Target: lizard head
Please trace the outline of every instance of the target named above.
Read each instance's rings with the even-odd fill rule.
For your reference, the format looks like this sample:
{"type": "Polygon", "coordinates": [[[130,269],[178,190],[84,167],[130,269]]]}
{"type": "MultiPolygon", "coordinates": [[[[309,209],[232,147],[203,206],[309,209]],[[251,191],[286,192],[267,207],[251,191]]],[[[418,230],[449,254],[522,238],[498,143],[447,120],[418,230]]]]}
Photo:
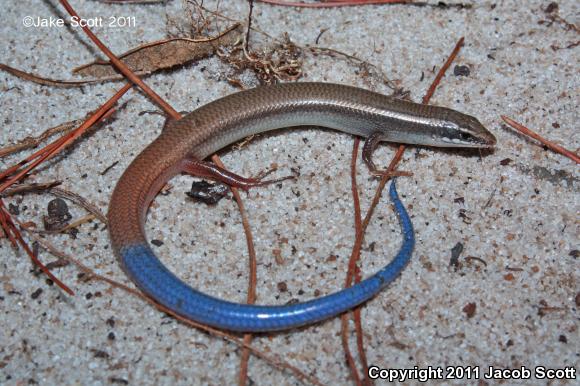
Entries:
{"type": "Polygon", "coordinates": [[[432,139],[438,143],[434,146],[449,147],[491,148],[496,145],[496,137],[482,125],[475,117],[452,110],[448,110],[447,118],[440,121],[438,125],[438,135],[432,139]]]}

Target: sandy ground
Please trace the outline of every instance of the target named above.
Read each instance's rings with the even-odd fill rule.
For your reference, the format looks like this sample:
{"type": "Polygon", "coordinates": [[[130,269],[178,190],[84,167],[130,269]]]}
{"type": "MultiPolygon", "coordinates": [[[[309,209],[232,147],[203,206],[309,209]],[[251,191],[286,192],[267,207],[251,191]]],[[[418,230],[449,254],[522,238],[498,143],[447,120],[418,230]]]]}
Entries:
{"type": "MultiPolygon", "coordinates": [[[[403,5],[354,7],[318,10],[255,5],[253,25],[280,39],[285,32],[298,45],[320,45],[353,54],[375,65],[418,102],[457,40],[464,35],[465,46],[431,101],[477,116],[498,138],[497,150],[489,154],[410,147],[400,167],[414,172],[413,177],[399,179],[399,191],[412,216],[418,241],[411,262],[400,278],[362,309],[364,334],[368,363],[384,368],[467,366],[482,379],[489,366],[500,368],[578,368],[580,347],[578,330],[579,166],[506,128],[498,116],[505,113],[572,150],[578,149],[579,59],[578,35],[561,20],[578,25],[580,10],[577,1],[559,1],[558,20],[550,22],[545,11],[549,1],[477,1],[471,9],[424,7],[403,5]],[[464,247],[457,267],[450,267],[451,250],[459,241],[464,247]],[[453,75],[454,65],[468,66],[469,76],[453,75]]],[[[241,351],[237,346],[181,324],[137,298],[101,282],[85,282],[73,265],[53,271],[77,293],[72,298],[34,272],[28,257],[0,241],[0,311],[0,384],[156,384],[233,384],[237,379],[241,351]]],[[[222,153],[227,168],[249,176],[276,162],[284,173],[296,167],[302,176],[295,182],[253,191],[245,197],[258,255],[258,303],[281,304],[334,292],[343,285],[354,234],[349,174],[353,137],[330,131],[303,129],[261,136],[242,149],[222,153]]],[[[164,263],[186,281],[209,293],[229,300],[244,301],[247,287],[247,251],[239,213],[233,200],[222,200],[215,208],[193,202],[185,196],[192,179],[183,175],[171,181],[171,194],[158,197],[147,222],[148,237],[163,243],[153,247],[164,263]]],[[[30,182],[61,180],[64,188],[77,193],[106,213],[111,190],[130,161],[161,132],[163,117],[150,113],[160,109],[139,92],[130,91],[111,120],[35,173],[30,182]]],[[[4,3],[0,28],[2,63],[47,77],[72,80],[71,69],[102,56],[77,27],[24,27],[24,16],[65,18],[63,8],[55,0],[4,3]]],[[[99,106],[123,85],[119,82],[64,89],[34,84],[1,72],[0,144],[4,146],[62,123],[81,118],[99,106]]],[[[275,354],[326,384],[351,384],[339,335],[340,321],[336,318],[306,328],[255,337],[253,345],[268,353],[275,354]]],[[[191,5],[178,1],[146,5],[117,5],[75,0],[72,5],[85,17],[134,17],[135,25],[123,28],[101,27],[94,30],[116,54],[140,44],[191,31],[191,5]]],[[[146,82],[179,111],[188,111],[236,90],[225,78],[232,75],[250,85],[257,82],[249,70],[240,75],[215,57],[148,77],[146,82]]],[[[47,235],[46,240],[100,273],[131,286],[111,252],[105,224],[95,220],[79,227],[77,236],[47,235]]],[[[399,227],[388,201],[384,198],[368,230],[362,256],[362,271],[366,276],[387,263],[401,244],[399,227]]],[[[303,53],[303,80],[347,83],[391,94],[379,77],[342,58],[303,53]]],[[[42,224],[50,194],[34,194],[4,199],[19,208],[18,219],[42,224]]],[[[259,359],[251,358],[248,375],[256,385],[297,384],[299,380],[259,359]]],[[[358,177],[364,212],[377,185],[362,165],[358,177]]],[[[248,8],[246,1],[222,1],[218,10],[231,18],[245,19],[248,8]]],[[[395,151],[389,145],[379,147],[374,159],[385,165],[395,151]]],[[[254,33],[250,44],[253,50],[269,49],[273,42],[254,33]]],[[[2,169],[23,157],[27,151],[2,159],[2,169]]],[[[86,214],[85,210],[69,202],[73,220],[86,214]]],[[[532,379],[512,383],[548,384],[532,374],[532,379]]],[[[41,249],[41,259],[47,263],[56,259],[41,249]]],[[[446,383],[475,384],[473,377],[446,383]]],[[[215,1],[203,2],[215,10],[215,1]]]]}

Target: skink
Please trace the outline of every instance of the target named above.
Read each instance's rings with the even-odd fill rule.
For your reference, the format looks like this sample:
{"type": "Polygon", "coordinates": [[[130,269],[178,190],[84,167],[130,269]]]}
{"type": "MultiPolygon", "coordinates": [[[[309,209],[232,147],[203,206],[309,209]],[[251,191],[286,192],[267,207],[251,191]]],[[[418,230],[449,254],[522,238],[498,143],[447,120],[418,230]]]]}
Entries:
{"type": "MultiPolygon", "coordinates": [[[[146,295],[180,315],[191,320],[227,330],[256,332],[288,329],[316,322],[341,313],[372,298],[400,273],[410,258],[414,244],[414,236],[411,222],[397,195],[394,183],[390,187],[390,198],[394,205],[402,227],[403,239],[402,247],[391,263],[370,277],[351,287],[329,295],[302,303],[281,306],[249,305],[234,303],[212,297],[194,289],[180,280],[161,263],[150,248],[145,236],[144,225],[147,209],[159,190],[172,176],[185,171],[244,186],[238,177],[200,161],[222,148],[250,135],[279,128],[308,125],[325,127],[367,138],[363,151],[363,157],[369,166],[374,169],[371,156],[377,142],[384,141],[440,147],[492,148],[496,142],[495,137],[475,118],[447,108],[413,103],[354,87],[325,83],[290,83],[259,87],[232,94],[201,107],[179,120],[169,122],[160,136],[136,157],[119,180],[111,198],[108,214],[111,242],[125,272],[146,295]]],[[[256,181],[246,178],[245,183],[257,185],[256,181]]]]}

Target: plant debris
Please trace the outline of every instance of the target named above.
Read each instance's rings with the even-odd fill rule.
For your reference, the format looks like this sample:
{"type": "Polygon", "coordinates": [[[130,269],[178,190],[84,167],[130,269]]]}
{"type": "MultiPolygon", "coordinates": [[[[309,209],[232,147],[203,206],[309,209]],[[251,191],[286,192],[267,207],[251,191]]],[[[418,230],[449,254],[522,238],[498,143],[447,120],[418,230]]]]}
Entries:
{"type": "MultiPolygon", "coordinates": [[[[118,57],[137,75],[147,75],[162,70],[168,69],[202,59],[215,53],[218,48],[232,45],[241,41],[242,29],[240,24],[234,24],[218,36],[202,39],[176,38],[152,42],[134,48],[118,57]]],[[[83,77],[102,78],[110,79],[114,78],[123,79],[110,61],[99,60],[76,68],[72,72],[83,77]]]]}
{"type": "Polygon", "coordinates": [[[226,196],[229,189],[226,185],[219,183],[209,183],[206,181],[193,181],[190,191],[186,192],[186,195],[190,197],[196,201],[202,202],[209,205],[215,205],[222,199],[226,196]]]}
{"type": "Polygon", "coordinates": [[[265,48],[260,51],[247,51],[241,42],[229,51],[222,50],[218,51],[218,56],[225,62],[233,67],[238,74],[248,69],[252,71],[260,84],[272,84],[281,81],[297,81],[303,74],[302,68],[303,62],[303,50],[292,42],[286,33],[282,41],[278,41],[269,48],[265,48]]]}
{"type": "Polygon", "coordinates": [[[48,215],[43,215],[43,221],[45,230],[52,231],[56,230],[63,227],[67,225],[72,218],[72,216],[69,211],[67,203],[61,198],[55,198],[49,202],[47,209],[48,215]]]}

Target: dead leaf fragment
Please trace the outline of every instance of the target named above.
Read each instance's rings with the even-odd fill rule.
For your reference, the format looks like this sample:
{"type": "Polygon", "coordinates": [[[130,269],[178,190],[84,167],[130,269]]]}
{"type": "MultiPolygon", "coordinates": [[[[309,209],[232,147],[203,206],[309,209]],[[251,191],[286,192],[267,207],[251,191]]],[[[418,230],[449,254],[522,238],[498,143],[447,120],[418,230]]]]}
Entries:
{"type": "MultiPolygon", "coordinates": [[[[141,75],[147,74],[181,65],[207,57],[214,53],[217,48],[234,44],[240,40],[242,35],[242,29],[240,24],[235,24],[219,35],[211,38],[203,39],[176,38],[152,42],[134,48],[118,57],[134,72],[141,75]]],[[[119,75],[117,71],[109,61],[100,60],[75,68],[73,72],[83,77],[100,78],[108,78],[119,75]]]]}

